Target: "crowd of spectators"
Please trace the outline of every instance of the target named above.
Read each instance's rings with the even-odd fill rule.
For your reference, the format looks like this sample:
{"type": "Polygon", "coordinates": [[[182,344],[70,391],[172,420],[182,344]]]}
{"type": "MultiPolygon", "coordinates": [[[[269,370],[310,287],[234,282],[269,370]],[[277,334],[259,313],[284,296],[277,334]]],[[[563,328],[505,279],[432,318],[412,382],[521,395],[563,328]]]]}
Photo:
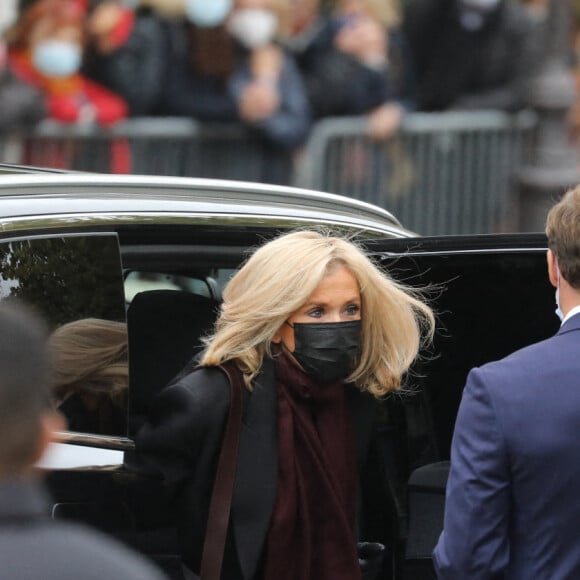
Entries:
{"type": "Polygon", "coordinates": [[[205,122],[240,122],[274,147],[294,151],[305,142],[314,121],[327,116],[366,115],[370,136],[381,140],[395,134],[406,110],[497,109],[512,111],[525,107],[528,87],[543,48],[540,21],[520,0],[370,0],[122,0],[14,0],[1,3],[12,6],[0,45],[0,132],[48,118],[63,122],[109,125],[129,117],[182,116],[205,122]]]}

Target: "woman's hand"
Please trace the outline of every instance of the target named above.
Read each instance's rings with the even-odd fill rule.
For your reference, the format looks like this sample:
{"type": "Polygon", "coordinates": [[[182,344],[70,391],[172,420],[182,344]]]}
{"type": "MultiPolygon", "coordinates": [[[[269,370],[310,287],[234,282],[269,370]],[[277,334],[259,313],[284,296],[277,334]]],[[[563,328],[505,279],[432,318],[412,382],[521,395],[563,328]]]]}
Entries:
{"type": "Polygon", "coordinates": [[[239,112],[242,120],[248,122],[256,122],[269,117],[277,111],[280,105],[280,96],[277,83],[283,64],[283,55],[281,49],[274,45],[268,45],[254,50],[250,57],[250,67],[252,74],[252,80],[242,93],[239,104],[239,112]]]}
{"type": "Polygon", "coordinates": [[[244,90],[242,94],[238,105],[241,119],[247,122],[256,122],[269,117],[277,111],[280,105],[280,97],[279,92],[275,84],[267,80],[255,79],[244,90]]]}
{"type": "Polygon", "coordinates": [[[105,1],[97,6],[90,17],[87,26],[89,34],[97,50],[103,53],[108,53],[113,51],[117,47],[113,39],[113,34],[123,15],[124,10],[122,6],[116,2],[110,1],[105,1]]]}
{"type": "Polygon", "coordinates": [[[393,136],[398,130],[400,126],[403,114],[403,109],[398,103],[385,103],[369,113],[368,118],[367,132],[372,139],[379,140],[385,140],[393,136]]]}
{"type": "Polygon", "coordinates": [[[268,78],[275,80],[280,76],[283,64],[283,55],[282,51],[278,46],[272,45],[267,45],[253,50],[250,56],[250,66],[253,77],[258,78],[268,78]]]}

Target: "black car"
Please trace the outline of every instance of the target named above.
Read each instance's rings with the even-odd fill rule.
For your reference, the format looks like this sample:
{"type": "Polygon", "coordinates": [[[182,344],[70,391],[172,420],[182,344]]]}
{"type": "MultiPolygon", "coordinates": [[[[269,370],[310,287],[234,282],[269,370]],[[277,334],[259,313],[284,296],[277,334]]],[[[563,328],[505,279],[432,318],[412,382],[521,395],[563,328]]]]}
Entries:
{"type": "Polygon", "coordinates": [[[53,517],[83,520],[123,540],[154,559],[176,579],[180,576],[177,542],[163,485],[133,469],[134,437],[153,397],[200,348],[200,338],[212,325],[225,283],[254,247],[277,234],[294,228],[325,227],[352,234],[394,277],[423,289],[437,312],[438,327],[434,343],[421,357],[406,378],[405,389],[388,397],[382,406],[381,427],[373,452],[381,454],[385,467],[363,501],[370,509],[362,526],[365,539],[384,542],[389,550],[383,579],[412,580],[430,577],[430,553],[440,529],[451,436],[467,370],[552,334],[557,328],[553,289],[547,280],[545,260],[546,242],[544,234],[495,235],[423,238],[409,232],[387,211],[348,198],[290,188],[198,179],[81,174],[17,173],[6,167],[0,178],[0,298],[14,295],[34,304],[55,328],[75,320],[104,319],[127,324],[129,356],[129,391],[118,398],[114,413],[96,415],[93,408],[68,401],[69,428],[41,462],[54,500],[53,517]]]}

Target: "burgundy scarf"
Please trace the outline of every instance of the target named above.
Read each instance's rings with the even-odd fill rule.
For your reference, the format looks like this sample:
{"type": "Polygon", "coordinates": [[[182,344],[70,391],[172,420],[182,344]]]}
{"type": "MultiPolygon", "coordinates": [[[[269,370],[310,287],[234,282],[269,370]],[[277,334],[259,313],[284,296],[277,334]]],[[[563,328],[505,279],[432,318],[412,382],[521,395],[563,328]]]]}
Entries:
{"type": "Polygon", "coordinates": [[[279,463],[277,496],[267,541],[263,580],[356,580],[361,578],[354,533],[357,477],[354,445],[350,414],[347,406],[345,390],[342,383],[320,386],[296,366],[280,348],[275,348],[274,353],[276,384],[278,392],[278,440],[279,463]]]}

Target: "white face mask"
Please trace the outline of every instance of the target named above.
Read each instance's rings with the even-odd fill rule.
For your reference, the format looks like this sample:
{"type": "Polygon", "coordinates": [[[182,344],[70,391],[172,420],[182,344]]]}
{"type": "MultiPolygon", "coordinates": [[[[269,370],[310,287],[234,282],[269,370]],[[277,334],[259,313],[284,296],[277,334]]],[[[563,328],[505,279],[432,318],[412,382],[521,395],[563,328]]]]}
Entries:
{"type": "Polygon", "coordinates": [[[246,48],[250,50],[266,45],[274,39],[278,25],[278,18],[272,11],[264,9],[241,9],[235,11],[228,20],[227,28],[231,35],[237,40],[246,48]]]}
{"type": "Polygon", "coordinates": [[[221,25],[226,19],[232,7],[232,0],[185,0],[185,14],[189,21],[198,26],[206,28],[215,27],[221,25]]]}
{"type": "Polygon", "coordinates": [[[564,316],[560,306],[560,291],[559,293],[560,287],[560,272],[558,264],[556,262],[557,274],[557,285],[555,293],[555,300],[557,308],[555,309],[555,313],[562,323],[564,316]]]}
{"type": "Polygon", "coordinates": [[[82,59],[82,50],[79,44],[73,42],[57,40],[45,40],[36,45],[32,52],[32,62],[37,71],[46,76],[57,78],[64,78],[77,73],[80,68],[82,59]]]}

